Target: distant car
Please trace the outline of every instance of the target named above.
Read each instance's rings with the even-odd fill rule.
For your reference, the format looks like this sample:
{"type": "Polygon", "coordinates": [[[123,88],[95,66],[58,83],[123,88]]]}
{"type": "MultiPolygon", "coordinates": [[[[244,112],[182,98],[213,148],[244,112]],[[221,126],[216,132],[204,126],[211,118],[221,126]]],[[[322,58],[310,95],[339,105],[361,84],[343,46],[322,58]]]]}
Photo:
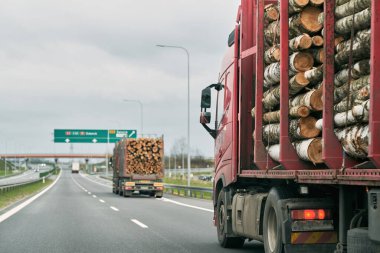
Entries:
{"type": "Polygon", "coordinates": [[[39,172],[39,168],[35,168],[37,169],[34,169],[34,172],[39,172]]]}

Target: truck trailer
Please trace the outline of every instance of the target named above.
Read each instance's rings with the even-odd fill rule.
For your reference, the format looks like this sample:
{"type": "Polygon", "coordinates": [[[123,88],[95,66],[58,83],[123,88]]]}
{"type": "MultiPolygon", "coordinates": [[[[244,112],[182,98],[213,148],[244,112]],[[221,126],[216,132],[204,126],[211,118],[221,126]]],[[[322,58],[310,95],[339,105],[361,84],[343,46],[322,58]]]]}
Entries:
{"type": "Polygon", "coordinates": [[[73,162],[72,165],[72,171],[71,169],[72,173],[79,173],[80,167],[80,166],[79,162],[73,162]]]}
{"type": "Polygon", "coordinates": [[[162,136],[161,138],[148,138],[124,139],[116,143],[111,161],[111,164],[113,168],[113,193],[126,197],[130,197],[135,192],[141,194],[145,194],[153,197],[160,198],[163,196],[164,185],[162,180],[164,175],[164,168],[163,164],[164,152],[164,144],[162,136]]]}
{"type": "Polygon", "coordinates": [[[257,240],[263,242],[266,253],[329,252],[380,252],[380,110],[380,20],[377,15],[380,11],[380,0],[241,0],[234,29],[228,38],[228,49],[223,61],[218,81],[202,90],[200,122],[215,141],[215,177],[213,189],[214,221],[220,246],[228,248],[242,247],[247,240],[257,240]]]}

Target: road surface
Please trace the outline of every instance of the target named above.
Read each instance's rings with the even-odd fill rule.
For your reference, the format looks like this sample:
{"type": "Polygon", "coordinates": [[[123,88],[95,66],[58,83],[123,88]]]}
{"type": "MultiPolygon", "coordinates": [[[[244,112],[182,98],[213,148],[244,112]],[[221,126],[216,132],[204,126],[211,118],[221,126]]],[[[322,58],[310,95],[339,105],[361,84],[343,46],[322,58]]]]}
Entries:
{"type": "Polygon", "coordinates": [[[48,169],[42,169],[37,172],[34,172],[34,170],[28,170],[21,174],[13,176],[0,179],[0,186],[11,184],[13,184],[25,182],[33,180],[39,179],[39,173],[44,172],[50,170],[50,168],[48,169]]]}
{"type": "Polygon", "coordinates": [[[135,196],[131,198],[124,198],[112,193],[109,185],[103,185],[106,180],[88,178],[78,174],[72,174],[68,171],[63,171],[62,175],[57,183],[52,189],[10,218],[0,223],[0,252],[14,253],[23,252],[137,252],[160,252],[165,253],[176,252],[208,252],[240,252],[263,253],[263,248],[261,244],[248,242],[243,249],[230,251],[220,248],[217,242],[215,229],[212,223],[212,213],[210,201],[183,198],[167,195],[161,200],[153,198],[135,196]]]}

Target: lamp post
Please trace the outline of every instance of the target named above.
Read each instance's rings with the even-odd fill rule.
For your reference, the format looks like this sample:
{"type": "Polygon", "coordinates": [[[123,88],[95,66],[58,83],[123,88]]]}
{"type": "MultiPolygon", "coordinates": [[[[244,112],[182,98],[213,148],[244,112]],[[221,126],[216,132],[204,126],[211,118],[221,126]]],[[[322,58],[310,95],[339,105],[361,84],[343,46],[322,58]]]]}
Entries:
{"type": "Polygon", "coordinates": [[[127,99],[123,99],[124,102],[131,102],[138,103],[140,106],[140,116],[141,124],[140,122],[141,126],[141,136],[143,133],[143,103],[139,100],[133,100],[127,99]]]}
{"type": "Polygon", "coordinates": [[[188,91],[188,99],[187,108],[188,106],[187,112],[188,116],[187,133],[187,152],[188,150],[187,158],[188,162],[187,160],[188,165],[187,172],[188,176],[187,185],[190,186],[191,163],[190,146],[190,57],[189,52],[186,48],[181,46],[165,45],[156,45],[157,47],[168,48],[172,48],[184,50],[187,56],[187,67],[188,91]]]}

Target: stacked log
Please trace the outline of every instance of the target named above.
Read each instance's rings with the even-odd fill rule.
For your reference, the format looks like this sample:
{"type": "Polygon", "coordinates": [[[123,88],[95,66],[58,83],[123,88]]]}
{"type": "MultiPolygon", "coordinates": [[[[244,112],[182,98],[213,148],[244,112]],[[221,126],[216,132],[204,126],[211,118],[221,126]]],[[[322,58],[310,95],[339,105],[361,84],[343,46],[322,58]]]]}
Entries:
{"type": "Polygon", "coordinates": [[[124,176],[136,174],[143,175],[150,175],[155,174],[162,177],[163,169],[163,138],[139,138],[137,139],[125,139],[121,141],[115,145],[114,154],[117,158],[116,162],[117,172],[120,176],[124,176]]]}
{"type": "Polygon", "coordinates": [[[368,126],[370,102],[369,98],[370,92],[370,62],[371,20],[371,0],[336,0],[335,18],[336,20],[335,27],[336,37],[344,38],[336,46],[335,62],[338,67],[334,80],[334,114],[335,133],[341,143],[344,150],[349,156],[358,159],[366,159],[368,154],[368,126]],[[349,62],[350,58],[354,61],[350,66],[349,62]],[[352,38],[350,34],[355,34],[352,38]]]}

